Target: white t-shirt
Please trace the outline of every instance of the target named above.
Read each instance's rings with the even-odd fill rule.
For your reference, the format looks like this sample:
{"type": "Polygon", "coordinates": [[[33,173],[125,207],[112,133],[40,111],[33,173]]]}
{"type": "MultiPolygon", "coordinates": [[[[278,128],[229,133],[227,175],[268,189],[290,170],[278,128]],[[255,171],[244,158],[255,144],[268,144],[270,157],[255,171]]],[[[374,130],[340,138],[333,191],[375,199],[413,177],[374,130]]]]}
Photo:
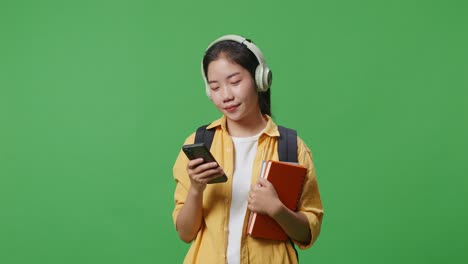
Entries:
{"type": "Polygon", "coordinates": [[[256,154],[258,139],[263,131],[255,136],[247,137],[232,137],[235,151],[234,170],[232,181],[232,197],[229,216],[227,256],[227,260],[228,264],[240,264],[240,246],[243,229],[242,231],[246,211],[249,192],[254,159],[256,154]]]}

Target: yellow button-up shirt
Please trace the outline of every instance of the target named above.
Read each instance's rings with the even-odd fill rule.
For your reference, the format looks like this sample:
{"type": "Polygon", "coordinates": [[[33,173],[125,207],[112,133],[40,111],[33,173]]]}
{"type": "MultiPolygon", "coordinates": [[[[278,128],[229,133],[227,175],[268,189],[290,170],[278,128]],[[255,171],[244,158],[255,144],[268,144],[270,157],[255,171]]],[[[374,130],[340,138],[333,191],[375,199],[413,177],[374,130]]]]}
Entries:
{"type": "MultiPolygon", "coordinates": [[[[209,125],[207,129],[216,127],[215,133],[210,151],[216,159],[228,177],[228,182],[216,184],[209,184],[206,188],[203,195],[203,220],[202,225],[185,258],[184,263],[226,263],[226,259],[228,235],[228,226],[232,184],[232,178],[234,167],[234,148],[232,140],[226,129],[226,119],[224,116],[209,125]]],[[[302,249],[310,247],[319,235],[323,211],[311,153],[305,143],[298,136],[298,163],[306,167],[308,171],[303,190],[298,206],[298,211],[304,214],[308,220],[312,240],[306,245],[293,241],[302,249]]],[[[289,263],[297,263],[296,253],[289,241],[277,241],[253,238],[247,235],[245,231],[250,211],[247,208],[241,241],[241,254],[240,259],[242,264],[289,263]]],[[[255,184],[259,177],[262,160],[278,160],[278,152],[277,154],[279,132],[277,125],[267,116],[268,122],[264,132],[260,135],[250,183],[255,184]]],[[[186,168],[188,160],[184,153],[180,152],[173,168],[173,172],[176,183],[175,194],[175,207],[173,211],[173,220],[175,225],[178,215],[186,200],[190,186],[190,180],[186,168]]],[[[194,144],[195,132],[186,139],[185,144],[194,144]]]]}

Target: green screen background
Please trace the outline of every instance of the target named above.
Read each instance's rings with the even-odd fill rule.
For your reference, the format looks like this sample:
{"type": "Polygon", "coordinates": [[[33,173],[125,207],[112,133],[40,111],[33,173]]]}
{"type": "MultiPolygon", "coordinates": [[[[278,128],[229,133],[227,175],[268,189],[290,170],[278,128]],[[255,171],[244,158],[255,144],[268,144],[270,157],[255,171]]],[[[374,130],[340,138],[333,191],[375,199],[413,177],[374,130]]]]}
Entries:
{"type": "Polygon", "coordinates": [[[216,119],[220,115],[205,95],[200,70],[200,61],[205,48],[214,39],[225,34],[241,34],[254,40],[264,53],[274,73],[272,92],[273,115],[277,123],[297,129],[313,152],[325,213],[321,236],[313,247],[299,253],[302,263],[467,263],[468,124],[468,5],[466,1],[421,1],[407,0],[385,1],[203,1],[57,1],[3,1],[0,8],[0,263],[181,263],[189,246],[179,240],[172,223],[173,193],[172,165],[185,138],[198,126],[216,119]]]}

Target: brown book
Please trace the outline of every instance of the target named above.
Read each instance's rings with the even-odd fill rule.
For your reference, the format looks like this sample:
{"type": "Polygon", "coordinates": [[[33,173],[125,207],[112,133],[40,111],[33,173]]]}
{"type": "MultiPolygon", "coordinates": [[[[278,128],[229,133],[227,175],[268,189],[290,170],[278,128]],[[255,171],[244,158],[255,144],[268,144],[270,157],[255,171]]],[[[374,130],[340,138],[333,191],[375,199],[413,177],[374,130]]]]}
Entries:
{"type": "MultiPolygon", "coordinates": [[[[260,176],[266,179],[273,184],[280,200],[288,209],[295,211],[297,210],[297,205],[301,195],[305,177],[307,173],[307,168],[293,163],[274,161],[268,160],[270,161],[264,161],[262,165],[260,176]]],[[[249,218],[247,229],[247,234],[252,237],[276,240],[287,240],[288,236],[278,223],[273,219],[266,215],[258,213],[251,212],[249,218]]]]}

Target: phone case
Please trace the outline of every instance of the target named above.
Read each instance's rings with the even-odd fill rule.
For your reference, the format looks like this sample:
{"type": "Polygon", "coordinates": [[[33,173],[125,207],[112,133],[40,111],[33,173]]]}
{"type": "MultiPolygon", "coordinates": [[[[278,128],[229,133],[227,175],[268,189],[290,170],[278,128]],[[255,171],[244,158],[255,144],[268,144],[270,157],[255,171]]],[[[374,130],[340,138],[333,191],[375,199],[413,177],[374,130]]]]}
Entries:
{"type": "MultiPolygon", "coordinates": [[[[194,144],[184,145],[182,148],[183,151],[190,160],[196,159],[199,158],[203,158],[203,159],[205,163],[212,162],[217,162],[211,153],[206,147],[203,143],[196,143],[194,144]]],[[[227,181],[227,177],[224,173],[223,175],[212,180],[207,183],[209,184],[226,182],[227,181]]]]}

